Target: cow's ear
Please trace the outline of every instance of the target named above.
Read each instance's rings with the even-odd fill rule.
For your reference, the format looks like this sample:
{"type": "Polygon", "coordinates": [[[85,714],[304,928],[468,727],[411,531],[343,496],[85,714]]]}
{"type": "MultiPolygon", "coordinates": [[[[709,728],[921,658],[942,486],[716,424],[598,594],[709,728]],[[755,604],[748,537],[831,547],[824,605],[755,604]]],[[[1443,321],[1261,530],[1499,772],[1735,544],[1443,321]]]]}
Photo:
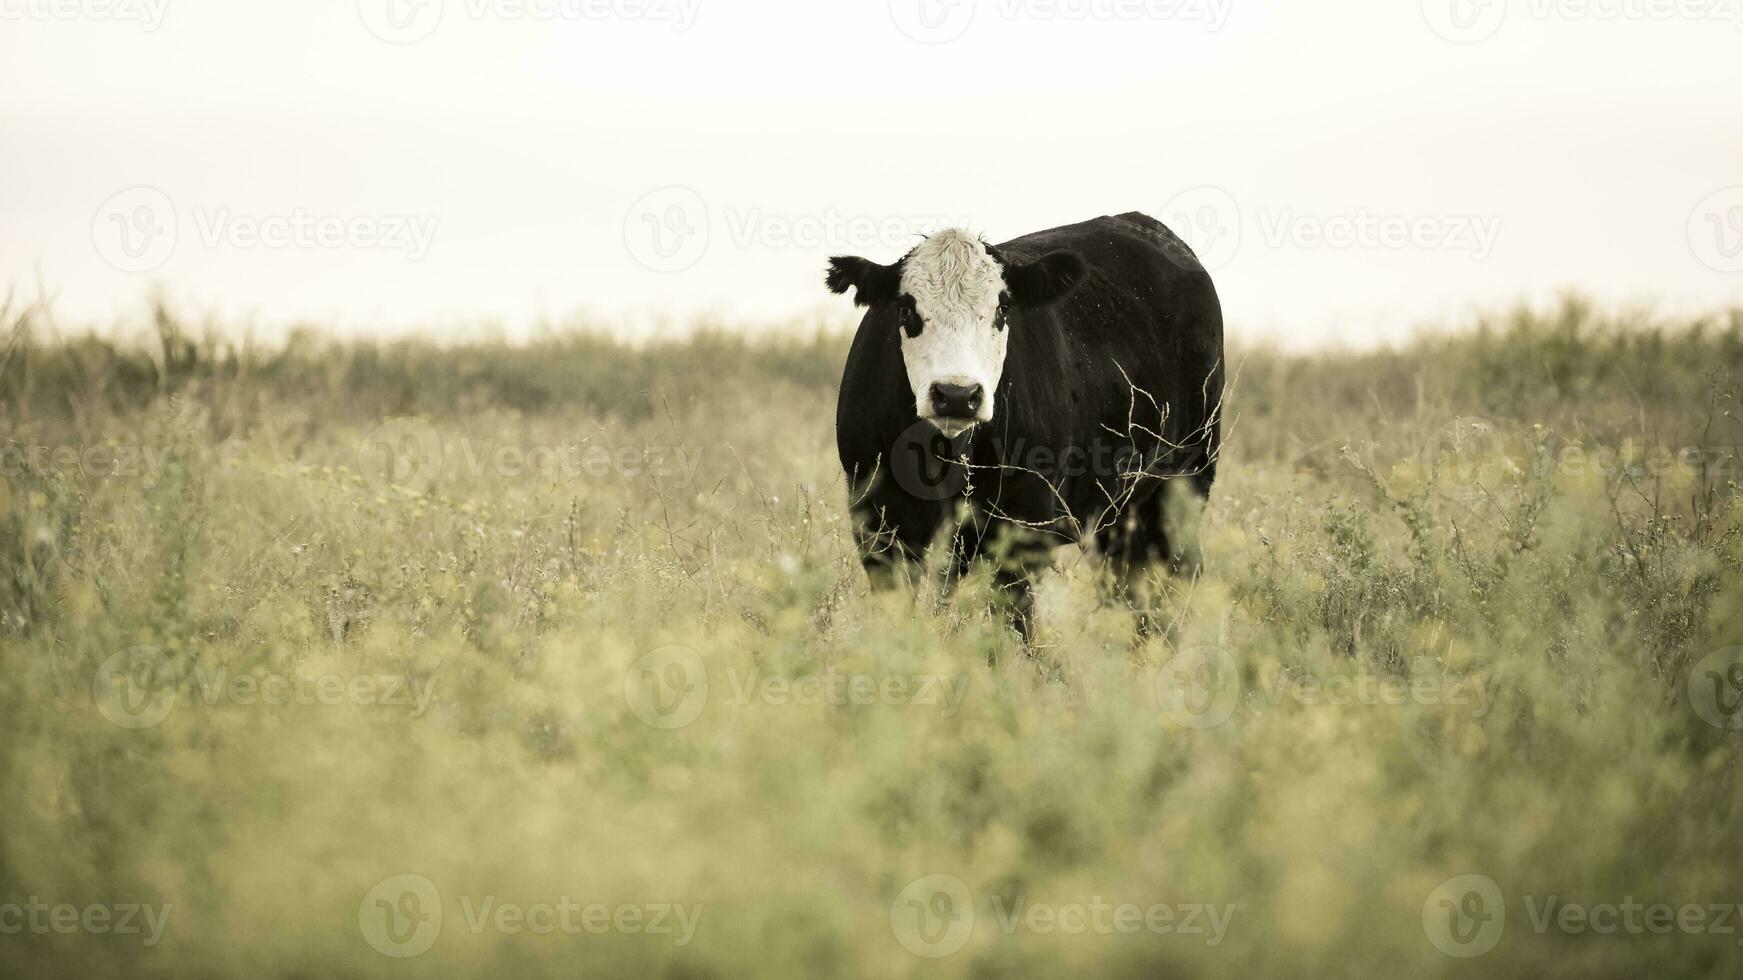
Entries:
{"type": "Polygon", "coordinates": [[[837,256],[830,259],[826,280],[827,287],[834,293],[843,294],[851,288],[855,290],[854,302],[859,306],[872,306],[892,302],[896,299],[900,288],[900,273],[898,265],[884,266],[860,257],[837,256]]]}
{"type": "Polygon", "coordinates": [[[1045,307],[1061,299],[1083,279],[1086,269],[1083,261],[1075,252],[1057,251],[1049,253],[1030,263],[1008,266],[1005,271],[1006,286],[1014,305],[1023,308],[1045,307]]]}

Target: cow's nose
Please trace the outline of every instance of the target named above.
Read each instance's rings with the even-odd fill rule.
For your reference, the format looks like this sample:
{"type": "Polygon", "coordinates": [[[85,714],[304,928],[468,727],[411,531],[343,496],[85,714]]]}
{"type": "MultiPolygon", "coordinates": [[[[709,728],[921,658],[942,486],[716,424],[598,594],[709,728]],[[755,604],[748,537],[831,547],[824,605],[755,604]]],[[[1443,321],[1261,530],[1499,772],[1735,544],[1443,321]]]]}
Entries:
{"type": "Polygon", "coordinates": [[[975,419],[982,403],[983,390],[980,384],[962,385],[939,382],[931,385],[931,400],[935,415],[942,418],[963,419],[975,419]]]}

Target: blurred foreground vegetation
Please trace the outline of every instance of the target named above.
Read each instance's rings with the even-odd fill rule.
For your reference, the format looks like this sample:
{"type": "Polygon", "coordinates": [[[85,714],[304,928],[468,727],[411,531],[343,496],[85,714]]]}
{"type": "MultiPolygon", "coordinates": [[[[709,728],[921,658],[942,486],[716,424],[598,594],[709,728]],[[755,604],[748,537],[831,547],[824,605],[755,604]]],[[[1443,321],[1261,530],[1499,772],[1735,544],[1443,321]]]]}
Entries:
{"type": "Polygon", "coordinates": [[[1222,475],[1204,519],[1205,577],[1161,590],[1165,635],[1135,642],[1132,611],[1098,600],[1096,561],[1064,551],[1042,589],[1040,647],[1029,653],[987,611],[984,575],[950,596],[869,596],[848,538],[831,418],[847,337],[710,335],[638,345],[578,333],[522,344],[335,341],[306,333],[269,348],[203,338],[159,310],[147,344],[51,335],[33,310],[6,318],[0,395],[0,975],[59,976],[1602,976],[1723,977],[1743,972],[1743,771],[1743,508],[1738,502],[1743,312],[1684,323],[1594,310],[1572,299],[1376,353],[1234,350],[1222,475]],[[160,908],[160,935],[127,934],[94,918],[31,920],[31,904],[160,908]]]}

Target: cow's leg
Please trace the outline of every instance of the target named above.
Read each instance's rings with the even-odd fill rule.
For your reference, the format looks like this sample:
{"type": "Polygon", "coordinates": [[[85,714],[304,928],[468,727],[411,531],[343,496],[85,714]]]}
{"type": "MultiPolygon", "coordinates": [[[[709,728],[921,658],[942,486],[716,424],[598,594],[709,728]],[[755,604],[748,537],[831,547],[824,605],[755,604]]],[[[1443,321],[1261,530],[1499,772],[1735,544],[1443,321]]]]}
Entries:
{"type": "Polygon", "coordinates": [[[1164,567],[1174,576],[1196,577],[1199,571],[1198,526],[1205,499],[1198,482],[1190,477],[1168,478],[1152,493],[1128,507],[1116,520],[1097,535],[1097,544],[1107,564],[1112,587],[1119,599],[1132,607],[1137,614],[1137,628],[1140,636],[1153,632],[1149,609],[1151,602],[1151,571],[1164,567]]]}
{"type": "Polygon", "coordinates": [[[1163,494],[1159,489],[1128,505],[1096,534],[1097,546],[1109,570],[1112,586],[1122,598],[1128,598],[1141,583],[1150,569],[1169,560],[1171,550],[1162,516],[1161,501],[1163,494]]]}
{"type": "Polygon", "coordinates": [[[1149,571],[1166,558],[1169,549],[1156,502],[1162,494],[1154,493],[1129,506],[1096,534],[1096,542],[1107,569],[1108,585],[1115,600],[1132,608],[1137,616],[1136,631],[1140,637],[1151,633],[1146,581],[1149,571]]]}
{"type": "Polygon", "coordinates": [[[917,501],[865,499],[852,508],[856,544],[870,584],[875,592],[903,586],[912,589],[919,583],[923,556],[942,519],[942,508],[917,501]]]}
{"type": "Polygon", "coordinates": [[[1032,646],[1034,639],[1034,609],[1033,586],[1035,569],[1025,566],[1015,566],[1001,563],[995,567],[994,586],[1000,608],[1004,611],[1013,627],[1025,643],[1032,646]]]}
{"type": "Polygon", "coordinates": [[[996,605],[1027,644],[1034,640],[1033,589],[1034,579],[1050,560],[1054,542],[1043,533],[992,517],[975,508],[956,530],[952,545],[952,582],[966,574],[975,559],[984,559],[992,563],[996,605]]]}
{"type": "Polygon", "coordinates": [[[1195,575],[1201,564],[1198,543],[1198,530],[1206,495],[1198,481],[1189,476],[1163,479],[1157,490],[1129,507],[1097,535],[1098,548],[1114,570],[1116,584],[1125,587],[1136,585],[1153,566],[1166,566],[1171,573],[1195,575]]]}

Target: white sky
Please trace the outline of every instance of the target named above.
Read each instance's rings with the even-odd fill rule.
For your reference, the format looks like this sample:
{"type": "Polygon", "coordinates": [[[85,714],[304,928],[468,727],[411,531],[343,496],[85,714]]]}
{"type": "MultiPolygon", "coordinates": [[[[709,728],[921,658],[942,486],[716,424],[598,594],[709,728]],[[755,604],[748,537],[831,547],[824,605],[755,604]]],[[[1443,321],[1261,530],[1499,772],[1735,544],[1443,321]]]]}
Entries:
{"type": "Polygon", "coordinates": [[[151,288],[162,287],[185,308],[269,335],[299,319],[347,332],[457,331],[488,322],[514,333],[582,311],[625,323],[711,312],[749,326],[822,309],[848,311],[820,285],[823,257],[846,250],[890,262],[935,222],[966,223],[993,241],[1098,214],[1136,209],[1161,216],[1212,258],[1233,335],[1363,345],[1566,287],[1677,312],[1743,303],[1743,21],[1738,0],[1349,0],[1329,4],[1240,0],[564,0],[566,16],[548,16],[553,0],[0,0],[0,282],[57,289],[61,323],[105,327],[139,315],[151,288]],[[333,227],[273,248],[249,239],[256,224],[282,231],[298,216],[335,218],[333,227]],[[1362,217],[1392,221],[1405,241],[1318,242],[1362,217]],[[929,22],[950,39],[927,45],[907,36],[929,22]],[[398,233],[401,216],[430,236],[422,246],[398,233]],[[822,226],[822,241],[787,239],[822,226]]]}

